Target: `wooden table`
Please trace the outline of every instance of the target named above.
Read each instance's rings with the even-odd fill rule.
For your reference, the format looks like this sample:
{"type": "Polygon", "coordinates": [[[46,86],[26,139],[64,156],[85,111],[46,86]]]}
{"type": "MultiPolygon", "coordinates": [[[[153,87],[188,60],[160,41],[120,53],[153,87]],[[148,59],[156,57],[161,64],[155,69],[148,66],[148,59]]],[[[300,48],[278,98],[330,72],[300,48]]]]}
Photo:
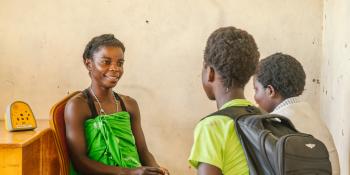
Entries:
{"type": "Polygon", "coordinates": [[[0,122],[0,171],[1,175],[51,175],[60,174],[59,166],[58,155],[54,140],[53,131],[50,129],[48,120],[38,120],[37,123],[38,127],[34,130],[30,131],[24,131],[8,132],[5,128],[5,124],[2,119],[0,122]]]}

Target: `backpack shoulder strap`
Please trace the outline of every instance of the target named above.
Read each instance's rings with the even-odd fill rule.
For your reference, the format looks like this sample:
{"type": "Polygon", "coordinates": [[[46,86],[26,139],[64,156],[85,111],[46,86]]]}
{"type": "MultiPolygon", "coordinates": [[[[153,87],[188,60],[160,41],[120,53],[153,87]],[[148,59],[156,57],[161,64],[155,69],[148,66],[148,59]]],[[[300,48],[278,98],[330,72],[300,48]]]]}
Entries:
{"type": "Polygon", "coordinates": [[[227,116],[231,118],[235,121],[239,118],[246,115],[255,115],[262,114],[262,113],[259,108],[252,106],[248,105],[250,106],[233,106],[222,109],[211,114],[201,119],[202,120],[208,117],[218,115],[222,115],[227,116]]]}

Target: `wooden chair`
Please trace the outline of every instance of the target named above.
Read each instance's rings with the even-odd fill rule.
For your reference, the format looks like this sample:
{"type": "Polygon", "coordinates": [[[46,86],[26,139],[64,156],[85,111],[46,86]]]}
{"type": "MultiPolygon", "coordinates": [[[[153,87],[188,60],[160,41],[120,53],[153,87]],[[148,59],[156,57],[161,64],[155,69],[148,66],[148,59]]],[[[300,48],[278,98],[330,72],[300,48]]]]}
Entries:
{"type": "Polygon", "coordinates": [[[68,95],[61,100],[52,107],[50,111],[50,126],[52,129],[54,133],[55,142],[57,150],[58,150],[60,167],[60,174],[64,175],[68,175],[69,173],[69,169],[70,163],[67,144],[66,141],[66,131],[64,117],[65,106],[68,100],[72,97],[80,92],[79,90],[68,95]]]}

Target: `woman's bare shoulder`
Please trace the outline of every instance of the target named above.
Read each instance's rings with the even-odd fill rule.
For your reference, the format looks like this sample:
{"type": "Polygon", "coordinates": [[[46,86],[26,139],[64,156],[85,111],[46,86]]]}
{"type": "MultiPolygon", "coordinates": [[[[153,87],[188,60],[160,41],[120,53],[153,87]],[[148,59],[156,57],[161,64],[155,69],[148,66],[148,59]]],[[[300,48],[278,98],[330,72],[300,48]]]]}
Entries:
{"type": "Polygon", "coordinates": [[[123,101],[128,112],[130,112],[132,114],[138,114],[139,112],[139,108],[136,100],[133,98],[127,95],[119,94],[118,94],[121,98],[123,101]]]}
{"type": "Polygon", "coordinates": [[[75,117],[79,116],[85,118],[89,117],[91,114],[86,96],[81,92],[72,97],[68,100],[65,109],[65,116],[68,117],[75,117]]]}
{"type": "Polygon", "coordinates": [[[68,100],[66,105],[69,106],[67,105],[71,105],[75,106],[76,105],[87,104],[87,99],[85,95],[81,92],[79,92],[68,100]]]}
{"type": "Polygon", "coordinates": [[[119,94],[118,94],[122,99],[126,106],[127,105],[133,105],[137,104],[137,101],[133,98],[127,95],[119,94]]]}

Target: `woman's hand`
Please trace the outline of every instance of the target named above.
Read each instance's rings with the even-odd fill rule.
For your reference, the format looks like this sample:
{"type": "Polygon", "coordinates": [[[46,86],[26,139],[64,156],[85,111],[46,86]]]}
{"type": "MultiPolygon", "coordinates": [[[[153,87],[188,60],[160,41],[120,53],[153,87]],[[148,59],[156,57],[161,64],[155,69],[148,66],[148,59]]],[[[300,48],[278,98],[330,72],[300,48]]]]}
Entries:
{"type": "Polygon", "coordinates": [[[141,167],[133,169],[129,169],[131,170],[126,174],[131,175],[167,175],[161,168],[153,167],[149,167],[143,166],[141,167]]]}
{"type": "Polygon", "coordinates": [[[170,175],[169,171],[165,168],[164,167],[160,167],[160,168],[163,172],[164,175],[170,175]]]}

